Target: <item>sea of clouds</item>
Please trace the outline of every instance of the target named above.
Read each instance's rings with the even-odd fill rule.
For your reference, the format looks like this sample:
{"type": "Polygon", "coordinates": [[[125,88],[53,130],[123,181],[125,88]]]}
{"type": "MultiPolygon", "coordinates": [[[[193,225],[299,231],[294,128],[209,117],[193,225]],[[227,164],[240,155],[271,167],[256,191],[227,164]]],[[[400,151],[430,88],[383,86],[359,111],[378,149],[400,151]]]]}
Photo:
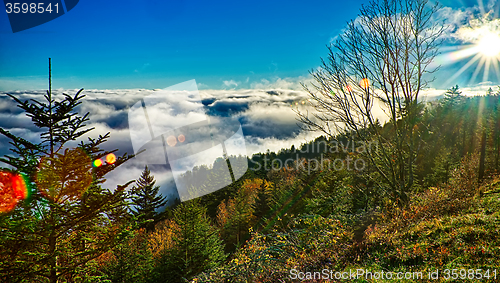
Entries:
{"type": "MultiPolygon", "coordinates": [[[[228,117],[235,119],[241,124],[244,137],[247,157],[260,152],[273,151],[289,148],[293,145],[297,147],[316,138],[320,133],[301,130],[298,124],[296,111],[313,111],[308,101],[309,97],[297,81],[279,79],[273,82],[265,80],[246,89],[199,90],[201,101],[200,106],[212,122],[221,121],[228,117]]],[[[146,89],[115,89],[111,90],[87,89],[82,92],[85,96],[76,110],[79,114],[90,113],[90,120],[86,126],[95,128],[82,138],[95,137],[110,132],[110,139],[101,147],[106,150],[118,149],[117,155],[134,153],[129,127],[128,110],[140,100],[159,91],[146,89]]],[[[0,92],[0,127],[16,135],[33,142],[39,142],[42,129],[37,128],[26,115],[6,93],[13,95],[22,101],[33,99],[42,101],[46,90],[19,90],[17,91],[0,92]]],[[[106,187],[113,189],[118,185],[139,177],[145,165],[141,160],[132,159],[107,175],[106,187]]],[[[171,201],[178,196],[170,167],[163,165],[151,165],[150,168],[161,188],[162,194],[167,195],[171,201]]],[[[445,90],[429,89],[420,98],[429,101],[443,96],[445,90]]],[[[482,94],[491,86],[486,84],[462,89],[464,94],[482,94]]],[[[79,89],[55,89],[52,94],[57,99],[63,99],[63,93],[74,95],[79,89]]],[[[0,157],[10,153],[8,141],[4,136],[0,136],[0,157]]],[[[171,116],[169,123],[176,124],[175,116],[171,116]]],[[[174,109],[178,112],[189,111],[185,109],[174,109]]],[[[236,87],[237,82],[227,84],[236,87]]],[[[383,111],[378,111],[378,115],[383,115],[383,111]]],[[[381,121],[386,120],[381,116],[381,121]]],[[[0,167],[6,167],[4,163],[0,167]]]]}
{"type": "MultiPolygon", "coordinates": [[[[245,89],[243,90],[200,90],[202,107],[212,122],[227,117],[231,117],[238,120],[241,125],[245,139],[246,153],[250,156],[258,152],[275,151],[310,141],[320,134],[301,131],[297,124],[295,109],[309,107],[300,102],[307,101],[307,95],[303,90],[285,89],[245,89]]],[[[108,90],[89,89],[81,92],[86,96],[76,110],[79,114],[90,113],[90,120],[86,126],[95,128],[82,138],[95,137],[110,132],[110,138],[102,147],[106,150],[118,149],[117,156],[125,153],[134,154],[129,128],[128,113],[131,106],[143,98],[153,94],[159,90],[138,89],[108,90]]],[[[0,127],[16,135],[33,142],[40,142],[40,134],[42,130],[33,125],[32,121],[16,104],[6,93],[13,95],[22,101],[33,99],[42,101],[46,90],[36,90],[32,91],[13,91],[0,93],[0,127]]],[[[144,162],[138,162],[133,159],[107,175],[106,187],[113,188],[128,181],[139,177],[144,167],[144,162]]],[[[164,194],[175,196],[175,185],[169,168],[161,165],[151,165],[151,169],[164,194]]],[[[10,154],[8,140],[0,135],[0,156],[10,154]]],[[[62,99],[62,92],[73,96],[79,89],[58,89],[53,91],[53,96],[57,99],[62,99]]],[[[175,125],[175,119],[168,122],[175,125]]]]}

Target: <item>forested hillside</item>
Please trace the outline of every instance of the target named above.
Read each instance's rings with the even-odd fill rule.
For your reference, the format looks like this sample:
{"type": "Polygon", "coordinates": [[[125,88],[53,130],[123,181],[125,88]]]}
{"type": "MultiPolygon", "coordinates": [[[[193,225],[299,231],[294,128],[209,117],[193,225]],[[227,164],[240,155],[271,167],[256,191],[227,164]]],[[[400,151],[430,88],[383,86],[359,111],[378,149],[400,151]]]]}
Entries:
{"type": "MultiPolygon", "coordinates": [[[[321,137],[310,143],[280,151],[257,154],[249,161],[249,169],[243,178],[225,188],[197,199],[177,204],[160,213],[155,211],[164,201],[155,189],[154,178],[146,168],[137,185],[126,192],[122,187],[113,192],[99,187],[99,177],[127,160],[125,156],[109,167],[95,167],[87,191],[42,191],[53,179],[46,177],[36,183],[29,201],[20,202],[14,210],[0,217],[1,233],[0,273],[11,282],[29,282],[49,280],[53,282],[181,282],[185,280],[199,282],[269,282],[286,281],[327,269],[337,272],[360,269],[377,271],[410,272],[430,272],[436,269],[490,269],[489,282],[495,282],[493,271],[499,266],[499,232],[500,154],[500,93],[491,91],[485,96],[468,97],[461,95],[458,86],[447,91],[444,98],[422,104],[423,111],[416,125],[419,130],[419,157],[415,162],[414,185],[403,202],[398,202],[390,189],[385,188],[370,163],[346,166],[362,158],[367,151],[351,132],[340,134],[333,139],[321,137]]],[[[13,136],[23,156],[37,156],[32,150],[44,150],[13,136]]],[[[53,164],[77,165],[70,159],[84,156],[66,152],[55,154],[53,164]]],[[[25,159],[9,159],[26,177],[33,168],[25,159]]],[[[215,165],[196,168],[189,175],[201,170],[216,180],[220,173],[215,165]]],[[[94,140],[81,148],[99,157],[109,153],[96,151],[100,140],[94,140]]],[[[386,136],[392,135],[390,125],[379,125],[386,136]]],[[[373,143],[372,150],[386,145],[373,143]]],[[[82,174],[77,182],[87,182],[82,174]]]]}
{"type": "MultiPolygon", "coordinates": [[[[49,89],[45,95],[22,96],[19,92],[4,93],[28,116],[21,125],[31,123],[30,136],[18,126],[0,130],[1,137],[9,141],[10,154],[0,158],[0,262],[0,282],[138,282],[392,282],[500,282],[500,88],[474,94],[470,91],[498,84],[489,82],[494,70],[500,80],[500,22],[489,17],[495,13],[483,11],[482,20],[470,16],[468,23],[452,28],[440,19],[453,10],[428,0],[374,0],[360,7],[359,13],[329,42],[327,58],[321,58],[321,65],[311,70],[300,91],[290,89],[286,96],[277,88],[237,94],[224,90],[224,101],[216,97],[199,100],[196,80],[188,81],[189,91],[176,85],[167,101],[163,92],[150,101],[128,94],[113,119],[120,126],[117,132],[131,139],[118,144],[126,148],[142,138],[140,148],[133,146],[135,153],[161,156],[164,171],[172,174],[180,199],[168,199],[160,191],[169,175],[153,174],[151,161],[108,148],[110,134],[93,136],[89,113],[77,113],[84,98],[82,89],[73,94],[53,95],[49,57],[49,89]],[[290,143],[313,132],[317,139],[272,153],[266,140],[290,143]],[[107,187],[106,178],[131,163],[139,164],[143,173],[133,177],[125,168],[116,187],[107,187]],[[448,86],[478,60],[465,94],[458,86],[448,86]],[[243,157],[250,139],[258,140],[268,151],[243,157]],[[243,136],[269,122],[266,135],[243,136]],[[230,115],[236,123],[230,127],[221,122],[216,131],[209,128],[230,115]],[[270,114],[277,121],[284,112],[294,116],[285,123],[272,123],[270,114]],[[441,72],[439,66],[448,56],[458,60],[449,60],[449,72],[441,72]],[[207,151],[218,149],[218,159],[206,159],[207,151]],[[484,66],[483,82],[472,86],[484,66]],[[251,123],[239,123],[251,115],[260,116],[251,123]],[[443,45],[454,51],[439,57],[443,45]],[[215,137],[213,132],[224,130],[231,133],[215,137]],[[469,62],[459,67],[458,59],[470,58],[469,62]],[[239,102],[235,97],[244,97],[253,102],[239,102]],[[262,103],[262,93],[273,97],[262,103]],[[256,110],[245,116],[237,116],[250,109],[256,110]],[[298,127],[288,127],[295,117],[298,127]],[[436,83],[434,75],[446,80],[436,83]],[[459,69],[453,75],[450,65],[459,69]],[[168,116],[154,116],[155,111],[168,116]],[[128,114],[128,125],[122,124],[128,114]]],[[[96,115],[114,108],[96,102],[96,115]]],[[[238,86],[237,81],[223,81],[226,87],[238,86]]]]}

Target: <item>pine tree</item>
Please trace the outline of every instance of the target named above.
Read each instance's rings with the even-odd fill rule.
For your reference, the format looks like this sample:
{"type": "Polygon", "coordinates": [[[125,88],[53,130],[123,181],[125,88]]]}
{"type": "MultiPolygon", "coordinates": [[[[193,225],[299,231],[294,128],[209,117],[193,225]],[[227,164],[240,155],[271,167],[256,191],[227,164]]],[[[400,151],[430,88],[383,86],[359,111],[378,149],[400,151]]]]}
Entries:
{"type": "Polygon", "coordinates": [[[130,282],[139,283],[148,282],[153,266],[153,255],[151,251],[148,247],[148,236],[144,228],[137,230],[130,230],[128,234],[124,236],[124,241],[102,256],[98,260],[102,266],[101,271],[105,274],[107,279],[114,283],[126,283],[130,282]]]}
{"type": "Polygon", "coordinates": [[[218,234],[218,230],[211,224],[209,219],[206,214],[206,208],[199,204],[199,198],[188,202],[184,202],[177,206],[173,213],[176,228],[172,237],[173,242],[173,246],[164,253],[156,268],[157,272],[157,282],[181,282],[185,279],[189,280],[198,273],[216,267],[225,260],[224,247],[223,243],[218,234]]]}
{"type": "Polygon", "coordinates": [[[152,231],[157,223],[162,220],[164,213],[158,213],[156,210],[167,204],[167,199],[159,194],[159,186],[155,186],[156,182],[148,167],[146,166],[140,177],[136,182],[136,185],[132,188],[131,195],[131,200],[134,206],[134,210],[132,210],[132,214],[137,217],[140,227],[145,228],[149,231],[152,231]]]}
{"type": "Polygon", "coordinates": [[[109,137],[109,133],[96,139],[90,138],[73,148],[69,147],[68,142],[77,140],[93,129],[85,126],[89,120],[89,113],[81,116],[74,111],[84,97],[82,88],[73,96],[64,93],[62,100],[52,97],[50,59],[49,57],[49,90],[42,101],[36,100],[21,101],[13,95],[8,95],[28,114],[35,126],[41,129],[41,142],[35,143],[21,138],[1,128],[0,133],[10,139],[14,156],[7,156],[0,161],[10,165],[18,173],[22,173],[30,179],[26,182],[33,187],[31,198],[27,201],[20,204],[9,214],[0,215],[0,278],[8,278],[10,282],[43,282],[78,281],[85,282],[95,275],[95,269],[87,268],[93,260],[118,243],[121,229],[112,223],[107,214],[123,205],[124,190],[131,182],[117,188],[113,191],[101,187],[106,174],[115,169],[133,156],[125,154],[117,158],[115,163],[95,168],[91,166],[92,160],[101,158],[114,151],[104,151],[99,148],[109,137]]]}

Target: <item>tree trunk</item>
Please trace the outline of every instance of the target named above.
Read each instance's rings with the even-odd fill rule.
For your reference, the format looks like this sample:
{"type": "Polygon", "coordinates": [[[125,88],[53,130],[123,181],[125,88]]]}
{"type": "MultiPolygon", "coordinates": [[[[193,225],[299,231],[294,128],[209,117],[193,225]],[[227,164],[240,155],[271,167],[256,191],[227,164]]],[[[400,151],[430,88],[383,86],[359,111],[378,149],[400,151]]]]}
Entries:
{"type": "Polygon", "coordinates": [[[486,136],[486,130],[483,130],[483,134],[481,139],[481,143],[480,160],[478,178],[478,183],[479,181],[480,183],[484,176],[485,166],[485,162],[486,136]]]}
{"type": "Polygon", "coordinates": [[[56,244],[56,240],[55,236],[53,232],[52,231],[49,237],[49,242],[50,266],[49,265],[50,270],[50,274],[49,279],[50,283],[57,283],[57,273],[56,266],[57,262],[56,261],[55,250],[56,244]]]}

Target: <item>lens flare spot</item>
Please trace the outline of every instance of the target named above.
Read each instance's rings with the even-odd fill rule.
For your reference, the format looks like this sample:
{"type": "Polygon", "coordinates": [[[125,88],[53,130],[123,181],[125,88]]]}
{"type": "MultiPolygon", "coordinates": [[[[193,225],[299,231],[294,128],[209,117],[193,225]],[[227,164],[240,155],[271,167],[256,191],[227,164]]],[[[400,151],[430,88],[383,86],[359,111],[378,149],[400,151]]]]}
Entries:
{"type": "Polygon", "coordinates": [[[180,134],[177,139],[178,139],[179,142],[182,143],[185,141],[185,136],[182,134],[180,134]]]}
{"type": "Polygon", "coordinates": [[[94,167],[98,167],[102,166],[103,163],[101,159],[96,159],[95,161],[94,159],[93,165],[94,167]]]}
{"type": "Polygon", "coordinates": [[[175,136],[169,136],[166,141],[167,143],[170,147],[174,147],[177,143],[177,140],[175,136]]]}
{"type": "Polygon", "coordinates": [[[109,164],[114,164],[116,161],[116,157],[113,153],[109,153],[106,157],[106,162],[109,164]]]}
{"type": "Polygon", "coordinates": [[[364,89],[365,89],[369,88],[370,84],[368,79],[367,78],[363,78],[360,82],[360,87],[364,89]]]}
{"type": "Polygon", "coordinates": [[[15,195],[18,200],[22,200],[27,198],[28,196],[28,189],[25,181],[21,175],[15,175],[13,178],[13,187],[15,195]]]}
{"type": "Polygon", "coordinates": [[[19,201],[28,198],[30,193],[30,189],[27,184],[28,184],[23,175],[15,174],[11,172],[0,171],[0,213],[7,213],[13,210],[19,201]]]}

